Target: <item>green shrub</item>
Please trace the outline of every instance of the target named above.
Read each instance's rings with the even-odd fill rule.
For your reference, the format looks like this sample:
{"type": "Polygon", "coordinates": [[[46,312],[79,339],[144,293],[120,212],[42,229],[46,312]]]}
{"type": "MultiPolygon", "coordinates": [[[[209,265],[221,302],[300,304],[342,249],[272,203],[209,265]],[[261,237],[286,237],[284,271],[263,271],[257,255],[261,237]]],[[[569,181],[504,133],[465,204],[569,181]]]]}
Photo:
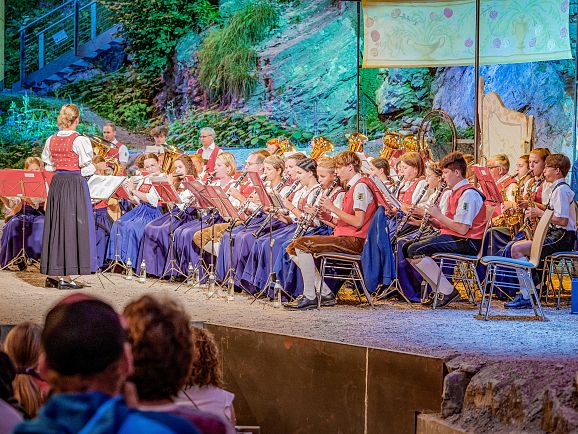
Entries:
{"type": "Polygon", "coordinates": [[[226,104],[240,98],[247,98],[253,91],[257,83],[256,70],[258,57],[254,47],[265,38],[269,31],[278,24],[278,12],[267,0],[261,3],[249,5],[232,16],[228,23],[223,28],[214,30],[210,33],[202,43],[199,52],[199,82],[201,86],[208,94],[211,101],[226,104]]]}
{"type": "Polygon", "coordinates": [[[105,5],[115,13],[118,20],[122,25],[122,34],[128,42],[127,51],[133,56],[136,70],[151,78],[155,78],[165,71],[170,62],[178,41],[183,35],[191,30],[201,30],[215,22],[218,17],[218,7],[209,0],[133,0],[129,1],[107,0],[102,0],[105,5]]]}
{"type": "MultiPolygon", "coordinates": [[[[32,155],[39,156],[47,138],[58,131],[57,122],[57,116],[61,105],[59,102],[34,98],[30,98],[26,95],[20,98],[3,95],[0,99],[0,147],[2,151],[0,155],[0,168],[6,167],[17,168],[22,167],[25,158],[32,155]]],[[[98,127],[82,121],[78,128],[78,132],[95,134],[99,132],[98,127]]]]}
{"type": "Polygon", "coordinates": [[[214,127],[217,136],[215,140],[220,146],[246,148],[252,148],[265,147],[267,140],[273,137],[285,136],[291,139],[295,144],[306,143],[311,139],[312,135],[303,131],[274,123],[263,116],[242,114],[234,111],[202,111],[198,110],[188,114],[186,117],[171,124],[169,142],[184,150],[196,149],[200,146],[198,137],[201,127],[214,127]]]}
{"type": "Polygon", "coordinates": [[[154,114],[152,101],[153,97],[153,90],[148,80],[137,74],[132,74],[126,71],[99,75],[87,80],[79,80],[63,86],[56,91],[57,96],[86,104],[97,114],[119,125],[134,131],[143,130],[147,125],[149,120],[154,114]]]}

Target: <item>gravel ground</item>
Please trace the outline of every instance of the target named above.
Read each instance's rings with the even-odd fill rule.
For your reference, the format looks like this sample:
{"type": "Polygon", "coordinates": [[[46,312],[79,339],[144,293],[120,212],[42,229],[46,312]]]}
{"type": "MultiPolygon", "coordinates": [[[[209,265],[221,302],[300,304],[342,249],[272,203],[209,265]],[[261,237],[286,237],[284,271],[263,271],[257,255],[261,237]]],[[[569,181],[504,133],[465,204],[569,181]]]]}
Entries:
{"type": "MultiPolygon", "coordinates": [[[[473,306],[459,302],[449,308],[434,311],[421,307],[411,307],[401,302],[380,302],[372,309],[366,306],[341,304],[335,307],[303,312],[272,308],[271,302],[259,301],[251,305],[251,298],[237,294],[233,302],[227,302],[224,291],[209,300],[205,289],[182,286],[176,290],[177,285],[149,279],[146,284],[125,280],[122,276],[106,274],[109,280],[93,275],[82,278],[91,285],[86,292],[109,301],[119,310],[129,301],[147,292],[177,297],[184,303],[193,320],[312,338],[451,358],[458,354],[490,359],[529,358],[569,358],[578,355],[578,315],[570,315],[568,308],[557,311],[551,307],[545,309],[549,321],[543,322],[519,318],[514,320],[496,319],[486,322],[474,318],[476,311],[473,306]]],[[[2,298],[0,305],[0,324],[12,324],[27,320],[41,322],[48,308],[67,293],[43,287],[44,277],[37,273],[0,271],[0,287],[2,298]]],[[[501,301],[492,306],[494,315],[512,314],[503,310],[501,301]]]]}

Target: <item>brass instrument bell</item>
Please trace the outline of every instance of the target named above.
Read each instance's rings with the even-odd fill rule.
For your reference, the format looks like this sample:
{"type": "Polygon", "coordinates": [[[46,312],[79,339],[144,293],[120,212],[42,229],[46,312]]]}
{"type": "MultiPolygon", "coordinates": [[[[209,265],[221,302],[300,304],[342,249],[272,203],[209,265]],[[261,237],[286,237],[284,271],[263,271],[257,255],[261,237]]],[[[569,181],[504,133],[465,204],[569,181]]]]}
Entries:
{"type": "Polygon", "coordinates": [[[363,152],[364,145],[368,140],[367,136],[359,132],[355,132],[349,136],[348,141],[348,151],[353,152],[363,152]]]}
{"type": "Polygon", "coordinates": [[[402,146],[401,135],[396,132],[389,132],[384,135],[383,140],[383,145],[382,149],[380,153],[380,157],[389,160],[391,157],[394,151],[400,149],[402,146]]]}
{"type": "Polygon", "coordinates": [[[287,138],[285,137],[280,137],[282,138],[275,139],[271,139],[268,143],[272,140],[276,140],[277,142],[278,149],[275,151],[275,155],[280,156],[287,152],[294,152],[296,148],[294,144],[287,138]]]}
{"type": "Polygon", "coordinates": [[[171,172],[174,162],[179,156],[183,154],[183,151],[172,145],[165,147],[165,151],[163,155],[163,159],[161,167],[161,172],[167,174],[171,172]]]}
{"type": "Polygon", "coordinates": [[[310,158],[315,159],[315,160],[319,158],[328,152],[332,152],[334,149],[334,145],[332,141],[327,138],[323,136],[315,136],[311,141],[311,149],[310,158]]]}

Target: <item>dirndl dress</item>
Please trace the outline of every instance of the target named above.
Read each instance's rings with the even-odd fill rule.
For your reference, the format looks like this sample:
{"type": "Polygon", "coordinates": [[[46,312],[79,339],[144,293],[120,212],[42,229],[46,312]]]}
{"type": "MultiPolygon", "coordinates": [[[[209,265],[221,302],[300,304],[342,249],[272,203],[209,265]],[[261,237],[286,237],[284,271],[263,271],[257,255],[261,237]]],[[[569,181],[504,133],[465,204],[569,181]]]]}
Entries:
{"type": "Polygon", "coordinates": [[[58,170],[55,174],[51,182],[47,198],[41,257],[41,273],[51,276],[86,275],[97,272],[98,267],[96,249],[95,223],[88,186],[86,181],[79,171],[72,171],[58,170]]]}
{"type": "Polygon", "coordinates": [[[20,253],[23,247],[23,235],[24,237],[24,249],[28,258],[36,260],[40,259],[42,248],[42,244],[44,225],[44,213],[40,210],[33,207],[28,204],[23,204],[24,208],[10,219],[4,226],[0,243],[0,266],[4,267],[20,253]],[[24,234],[22,232],[24,224],[24,234]]]}

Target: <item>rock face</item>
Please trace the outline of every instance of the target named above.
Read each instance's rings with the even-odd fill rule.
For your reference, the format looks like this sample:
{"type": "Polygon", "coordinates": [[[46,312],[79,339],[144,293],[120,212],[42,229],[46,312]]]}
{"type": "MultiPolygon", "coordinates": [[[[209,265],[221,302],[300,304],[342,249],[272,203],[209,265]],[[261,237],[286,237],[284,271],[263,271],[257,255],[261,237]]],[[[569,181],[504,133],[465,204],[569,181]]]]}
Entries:
{"type": "MultiPolygon", "coordinates": [[[[235,107],[243,112],[265,114],[271,119],[315,133],[327,135],[339,144],[344,144],[344,133],[351,132],[355,123],[356,107],[356,7],[354,3],[329,0],[279,2],[280,24],[257,49],[259,60],[257,89],[248,100],[236,102],[235,107]]],[[[508,107],[535,116],[535,146],[547,146],[572,157],[572,139],[574,80],[574,65],[572,60],[564,61],[482,66],[481,72],[485,79],[487,92],[497,92],[508,107]]],[[[362,105],[362,117],[364,110],[376,110],[380,120],[386,122],[407,123],[408,118],[420,118],[433,107],[447,111],[453,117],[458,128],[472,127],[474,117],[474,80],[472,67],[451,67],[447,68],[384,69],[372,79],[371,90],[362,87],[371,103],[362,105]]],[[[195,77],[196,51],[201,38],[197,35],[188,35],[181,41],[176,54],[178,64],[173,79],[165,81],[176,89],[166,92],[158,101],[173,101],[178,116],[186,111],[187,106],[206,104],[199,91],[195,77]]],[[[223,16],[228,16],[254,0],[220,0],[220,11],[223,16]]],[[[570,0],[571,17],[576,9],[576,0],[570,0]]],[[[575,34],[573,21],[569,33],[575,34]]]]}

